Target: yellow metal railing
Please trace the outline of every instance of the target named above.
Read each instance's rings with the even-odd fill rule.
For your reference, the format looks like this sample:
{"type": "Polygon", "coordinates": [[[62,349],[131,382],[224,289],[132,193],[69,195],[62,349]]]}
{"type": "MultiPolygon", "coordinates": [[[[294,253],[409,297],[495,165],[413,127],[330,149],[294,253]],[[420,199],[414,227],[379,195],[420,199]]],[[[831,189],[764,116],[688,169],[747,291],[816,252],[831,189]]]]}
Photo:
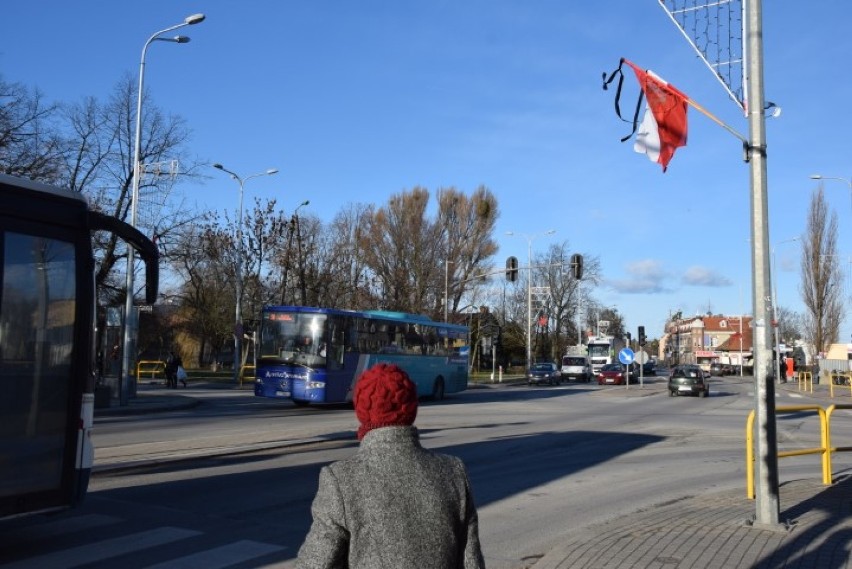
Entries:
{"type": "Polygon", "coordinates": [[[157,360],[155,361],[138,361],[136,368],[136,377],[140,378],[142,373],[150,373],[152,379],[156,376],[154,375],[161,373],[165,376],[165,362],[157,360]]]}
{"type": "Polygon", "coordinates": [[[830,427],[831,421],[831,417],[835,410],[840,409],[847,410],[852,409],[852,404],[831,404],[826,410],[826,423],[828,432],[826,445],[828,449],[828,462],[827,466],[828,472],[828,484],[833,484],[833,476],[831,464],[831,453],[836,452],[847,452],[852,451],[852,447],[833,447],[831,441],[831,431],[830,427]]]}
{"type": "Polygon", "coordinates": [[[842,386],[848,386],[850,390],[850,396],[852,396],[852,372],[835,372],[833,371],[829,373],[829,378],[830,396],[834,398],[834,391],[835,385],[842,386]],[[842,378],[846,380],[843,384],[837,383],[835,383],[842,378]]]}
{"type": "Polygon", "coordinates": [[[808,391],[813,394],[813,377],[811,371],[799,371],[797,373],[798,387],[799,391],[808,391]]]}
{"type": "Polygon", "coordinates": [[[255,376],[255,365],[249,364],[245,364],[240,368],[239,375],[239,384],[242,385],[243,379],[246,376],[247,372],[251,372],[248,376],[253,380],[255,376]]]}
{"type": "MultiPolygon", "coordinates": [[[[780,451],[776,454],[778,458],[814,454],[822,454],[823,483],[830,486],[832,482],[830,448],[830,438],[826,411],[820,405],[789,405],[789,406],[776,406],[776,413],[789,413],[807,411],[817,412],[820,420],[821,447],[780,451]]],[[[748,499],[754,499],[755,495],[754,468],[754,438],[753,433],[754,429],[755,411],[753,410],[749,413],[746,423],[746,490],[748,499]]]]}

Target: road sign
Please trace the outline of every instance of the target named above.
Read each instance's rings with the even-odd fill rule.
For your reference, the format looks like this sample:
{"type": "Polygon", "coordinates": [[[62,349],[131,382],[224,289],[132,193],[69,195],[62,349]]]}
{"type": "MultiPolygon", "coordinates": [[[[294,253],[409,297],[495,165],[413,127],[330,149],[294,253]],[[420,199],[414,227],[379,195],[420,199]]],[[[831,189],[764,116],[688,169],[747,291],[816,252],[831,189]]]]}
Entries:
{"type": "Polygon", "coordinates": [[[632,349],[628,348],[624,348],[618,353],[618,358],[621,363],[625,365],[628,365],[634,362],[634,353],[632,349]]]}
{"type": "Polygon", "coordinates": [[[635,359],[637,363],[644,365],[648,362],[649,358],[648,354],[643,350],[640,350],[636,355],[635,359]]]}

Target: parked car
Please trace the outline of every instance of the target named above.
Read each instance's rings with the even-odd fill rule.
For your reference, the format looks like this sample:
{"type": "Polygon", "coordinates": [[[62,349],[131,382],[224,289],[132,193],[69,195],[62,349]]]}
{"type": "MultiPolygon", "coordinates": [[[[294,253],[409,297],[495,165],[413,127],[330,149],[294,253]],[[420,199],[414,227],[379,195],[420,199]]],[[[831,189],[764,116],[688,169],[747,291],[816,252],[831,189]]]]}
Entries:
{"type": "Polygon", "coordinates": [[[668,383],[669,396],[690,395],[697,395],[701,397],[705,397],[709,396],[709,385],[708,383],[709,373],[701,369],[698,365],[690,364],[684,364],[673,367],[668,383]]]}
{"type": "MultiPolygon", "coordinates": [[[[619,363],[605,364],[599,371],[597,375],[597,381],[599,385],[624,385],[626,382],[626,376],[627,374],[625,366],[619,363]]],[[[638,366],[631,365],[630,377],[629,379],[630,383],[638,383],[639,379],[638,366]]]]}
{"type": "Polygon", "coordinates": [[[723,376],[728,375],[729,371],[729,366],[719,363],[711,363],[709,371],[712,376],[723,376]]]}
{"type": "Polygon", "coordinates": [[[582,355],[567,355],[562,357],[561,377],[567,381],[573,378],[577,381],[590,382],[592,374],[589,357],[582,355]]]}
{"type": "Polygon", "coordinates": [[[528,372],[527,377],[528,383],[529,385],[541,383],[546,383],[550,385],[560,384],[562,380],[561,372],[555,363],[537,363],[532,365],[528,372]]]}

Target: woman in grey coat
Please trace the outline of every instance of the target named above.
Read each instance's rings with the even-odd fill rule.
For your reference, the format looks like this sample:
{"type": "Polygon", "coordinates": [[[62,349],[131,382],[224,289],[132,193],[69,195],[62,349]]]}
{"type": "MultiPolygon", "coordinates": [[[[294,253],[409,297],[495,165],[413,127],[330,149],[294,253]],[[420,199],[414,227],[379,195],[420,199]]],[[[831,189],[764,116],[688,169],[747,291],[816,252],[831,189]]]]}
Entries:
{"type": "Polygon", "coordinates": [[[355,412],[361,424],[357,434],[361,442],[357,455],[322,468],[317,493],[312,506],[313,524],[299,552],[297,563],[298,568],[401,569],[421,569],[484,568],[478,533],[478,519],[466,470],[461,459],[432,452],[421,447],[417,430],[413,425],[417,410],[416,388],[404,371],[395,365],[378,364],[362,375],[356,385],[354,396],[355,412]]]}

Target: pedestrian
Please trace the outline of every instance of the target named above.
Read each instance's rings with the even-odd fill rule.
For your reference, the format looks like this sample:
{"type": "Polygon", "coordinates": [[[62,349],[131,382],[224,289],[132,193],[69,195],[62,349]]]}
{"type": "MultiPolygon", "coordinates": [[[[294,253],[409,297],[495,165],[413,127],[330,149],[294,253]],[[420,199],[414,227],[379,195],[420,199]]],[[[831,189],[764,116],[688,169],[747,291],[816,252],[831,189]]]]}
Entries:
{"type": "Polygon", "coordinates": [[[785,383],[787,382],[787,367],[786,358],[782,356],[780,360],[779,369],[780,367],[780,376],[779,381],[785,383]]]}
{"type": "Polygon", "coordinates": [[[357,433],[360,445],[356,455],[321,468],[318,489],[312,505],[313,524],[299,552],[296,565],[301,569],[346,567],[350,569],[409,568],[484,568],[479,538],[478,518],[465,466],[459,458],[434,452],[421,447],[415,421],[418,405],[416,388],[405,371],[393,364],[380,363],[364,372],[356,383],[353,400],[356,415],[360,423],[357,433]]]}
{"type": "MultiPolygon", "coordinates": [[[[179,368],[181,371],[183,366],[181,357],[173,350],[171,350],[166,362],[165,371],[167,382],[167,387],[176,389],[178,380],[179,368]]],[[[185,388],[186,385],[185,371],[182,371],[183,377],[179,378],[185,388]]]]}

